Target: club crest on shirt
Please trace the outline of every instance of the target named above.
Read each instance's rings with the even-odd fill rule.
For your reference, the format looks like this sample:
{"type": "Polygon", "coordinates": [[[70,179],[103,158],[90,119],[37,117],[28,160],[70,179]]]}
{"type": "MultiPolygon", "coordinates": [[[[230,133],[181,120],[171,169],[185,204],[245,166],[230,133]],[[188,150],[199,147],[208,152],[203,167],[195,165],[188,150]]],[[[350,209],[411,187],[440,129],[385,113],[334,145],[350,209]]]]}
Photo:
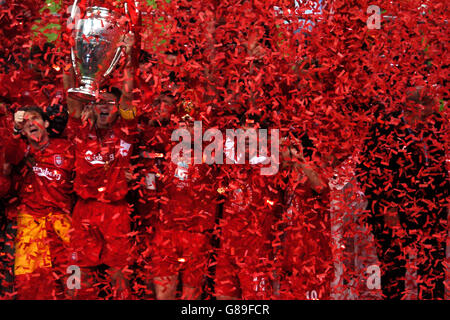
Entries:
{"type": "Polygon", "coordinates": [[[63,164],[63,157],[60,155],[54,155],[54,163],[56,167],[61,167],[63,164]]]}

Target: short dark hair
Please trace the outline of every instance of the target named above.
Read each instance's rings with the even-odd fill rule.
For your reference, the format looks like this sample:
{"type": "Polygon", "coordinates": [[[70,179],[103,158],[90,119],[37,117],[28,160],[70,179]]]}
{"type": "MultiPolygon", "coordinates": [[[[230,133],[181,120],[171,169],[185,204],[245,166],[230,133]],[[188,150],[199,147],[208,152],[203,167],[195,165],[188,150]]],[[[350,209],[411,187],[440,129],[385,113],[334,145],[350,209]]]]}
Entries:
{"type": "Polygon", "coordinates": [[[41,117],[43,121],[50,121],[49,117],[48,116],[44,111],[43,109],[39,107],[34,105],[32,105],[28,106],[20,107],[17,111],[31,112],[35,112],[39,114],[41,117]]]}
{"type": "Polygon", "coordinates": [[[60,104],[53,104],[45,108],[45,113],[49,120],[49,126],[47,129],[50,137],[59,137],[65,129],[68,121],[69,115],[67,109],[64,105],[60,104]]]}
{"type": "Polygon", "coordinates": [[[100,88],[100,91],[103,91],[114,95],[117,101],[120,101],[122,95],[122,91],[116,87],[109,85],[105,85],[100,88]]]}

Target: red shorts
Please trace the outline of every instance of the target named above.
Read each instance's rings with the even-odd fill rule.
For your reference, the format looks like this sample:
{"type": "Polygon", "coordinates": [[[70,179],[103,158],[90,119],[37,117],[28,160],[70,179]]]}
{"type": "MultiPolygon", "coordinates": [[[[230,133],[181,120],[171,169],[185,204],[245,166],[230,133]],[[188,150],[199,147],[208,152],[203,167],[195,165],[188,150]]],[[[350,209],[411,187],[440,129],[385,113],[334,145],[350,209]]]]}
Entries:
{"type": "Polygon", "coordinates": [[[161,228],[157,228],[152,242],[153,246],[152,253],[152,272],[155,277],[161,277],[177,275],[180,273],[183,285],[197,288],[202,286],[203,280],[208,268],[208,262],[212,248],[210,238],[204,234],[191,232],[180,230],[174,230],[161,228]]]}
{"type": "Polygon", "coordinates": [[[287,232],[283,246],[283,251],[281,259],[283,274],[281,281],[280,295],[282,299],[307,300],[317,299],[321,300],[330,298],[331,282],[334,275],[334,270],[331,252],[329,233],[325,230],[316,229],[308,230],[306,228],[296,229],[292,229],[287,232]]]}
{"type": "Polygon", "coordinates": [[[104,264],[110,267],[122,268],[132,263],[131,250],[131,243],[129,238],[130,228],[130,220],[128,204],[124,200],[112,203],[105,203],[93,200],[87,200],[79,199],[76,204],[73,212],[72,221],[73,232],[71,236],[73,251],[72,257],[73,263],[81,267],[91,267],[104,264]]]}
{"type": "Polygon", "coordinates": [[[253,254],[252,250],[248,250],[248,255],[239,257],[230,254],[223,251],[219,251],[217,261],[215,283],[215,290],[216,296],[221,296],[234,297],[246,300],[267,300],[272,298],[272,288],[273,278],[272,261],[267,257],[261,257],[253,254]]]}

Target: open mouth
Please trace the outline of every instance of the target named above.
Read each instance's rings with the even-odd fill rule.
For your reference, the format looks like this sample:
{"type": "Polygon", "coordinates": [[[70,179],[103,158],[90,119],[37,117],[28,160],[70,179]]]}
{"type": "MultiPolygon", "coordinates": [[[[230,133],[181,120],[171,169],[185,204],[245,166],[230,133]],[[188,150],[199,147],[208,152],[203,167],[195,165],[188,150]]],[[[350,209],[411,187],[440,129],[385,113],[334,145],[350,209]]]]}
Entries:
{"type": "Polygon", "coordinates": [[[100,118],[103,120],[107,120],[108,116],[109,118],[109,113],[107,112],[100,112],[100,118]]]}
{"type": "Polygon", "coordinates": [[[29,132],[31,133],[29,134],[33,134],[38,132],[38,129],[36,128],[31,128],[29,132]]]}

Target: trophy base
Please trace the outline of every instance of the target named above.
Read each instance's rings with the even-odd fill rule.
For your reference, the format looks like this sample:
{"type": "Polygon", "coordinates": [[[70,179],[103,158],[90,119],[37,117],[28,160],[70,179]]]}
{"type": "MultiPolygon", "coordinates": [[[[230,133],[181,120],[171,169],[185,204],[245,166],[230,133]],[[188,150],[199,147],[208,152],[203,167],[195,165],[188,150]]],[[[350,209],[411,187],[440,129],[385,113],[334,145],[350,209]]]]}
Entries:
{"type": "Polygon", "coordinates": [[[67,91],[69,97],[83,102],[93,102],[99,99],[100,98],[98,92],[95,91],[84,87],[80,87],[78,88],[72,88],[67,91]]]}
{"type": "Polygon", "coordinates": [[[107,96],[105,95],[101,92],[97,91],[84,87],[80,87],[78,88],[72,88],[67,91],[69,97],[86,103],[98,102],[99,103],[106,102],[110,102],[111,99],[107,96]]]}

